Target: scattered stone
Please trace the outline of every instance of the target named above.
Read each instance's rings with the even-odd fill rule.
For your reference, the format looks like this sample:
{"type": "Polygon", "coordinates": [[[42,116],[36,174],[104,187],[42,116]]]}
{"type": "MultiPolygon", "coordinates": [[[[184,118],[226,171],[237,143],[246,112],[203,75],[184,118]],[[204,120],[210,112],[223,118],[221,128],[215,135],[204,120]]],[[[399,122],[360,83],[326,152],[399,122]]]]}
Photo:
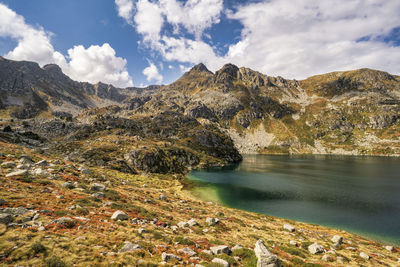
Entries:
{"type": "Polygon", "coordinates": [[[124,212],[119,210],[115,212],[114,212],[111,218],[111,219],[116,220],[128,220],[129,218],[129,216],[124,212]]]}
{"type": "Polygon", "coordinates": [[[34,163],[32,159],[29,155],[22,155],[19,161],[20,164],[32,164],[34,163]]]}
{"type": "Polygon", "coordinates": [[[14,168],[16,167],[16,163],[11,161],[7,161],[9,162],[5,162],[1,163],[0,167],[1,166],[3,168],[14,168]]]}
{"type": "Polygon", "coordinates": [[[308,249],[311,254],[315,254],[324,252],[324,248],[320,245],[318,243],[314,243],[308,247],[308,249]]]}
{"type": "Polygon", "coordinates": [[[40,227],[39,226],[37,230],[40,231],[45,231],[45,227],[41,226],[40,227]]]}
{"type": "Polygon", "coordinates": [[[104,184],[99,183],[95,183],[91,185],[90,188],[91,191],[105,191],[106,187],[104,184]]]}
{"type": "Polygon", "coordinates": [[[329,255],[324,255],[322,258],[323,261],[330,262],[334,261],[333,257],[329,255]]]}
{"type": "Polygon", "coordinates": [[[190,248],[188,247],[186,247],[178,250],[176,250],[180,253],[183,253],[189,256],[190,257],[192,257],[198,254],[190,248]]]}
{"type": "Polygon", "coordinates": [[[243,249],[243,248],[240,244],[236,244],[231,250],[233,251],[243,249]]]}
{"type": "Polygon", "coordinates": [[[139,234],[142,234],[147,232],[147,230],[143,228],[139,228],[138,231],[139,234]]]}
{"type": "MultiPolygon", "coordinates": [[[[394,251],[394,247],[392,246],[385,246],[385,249],[391,252],[394,251]]],[[[1,200],[0,202],[1,204],[1,200]]]]}
{"type": "Polygon", "coordinates": [[[366,260],[369,260],[370,258],[370,256],[363,252],[361,252],[360,255],[360,257],[366,260]]]}
{"type": "Polygon", "coordinates": [[[206,217],[206,221],[207,225],[212,226],[216,225],[219,221],[219,219],[217,218],[212,218],[208,217],[207,219],[206,217]]]}
{"type": "Polygon", "coordinates": [[[92,174],[92,171],[89,169],[85,168],[81,168],[79,169],[82,174],[87,174],[88,175],[92,174]]]}
{"type": "Polygon", "coordinates": [[[290,232],[294,232],[295,231],[295,227],[289,224],[284,224],[283,228],[288,231],[290,232]]]}
{"type": "Polygon", "coordinates": [[[188,225],[192,227],[198,225],[198,222],[194,219],[193,218],[191,219],[187,222],[188,225]]]}
{"type": "Polygon", "coordinates": [[[182,222],[180,222],[176,225],[180,228],[184,228],[189,226],[190,225],[186,222],[180,221],[182,222]]]}
{"type": "Polygon", "coordinates": [[[292,240],[288,243],[290,243],[290,245],[297,246],[297,242],[292,240]]]}
{"type": "Polygon", "coordinates": [[[172,259],[172,260],[176,260],[181,261],[182,259],[180,257],[173,254],[171,254],[163,252],[161,256],[162,261],[166,262],[172,259]]]}
{"type": "Polygon", "coordinates": [[[230,255],[232,251],[231,251],[229,247],[224,245],[219,245],[221,246],[215,246],[210,248],[211,252],[215,255],[218,255],[224,253],[228,255],[230,255]]]}
{"type": "Polygon", "coordinates": [[[163,194],[161,194],[158,199],[164,201],[168,198],[163,194]]]}
{"type": "Polygon", "coordinates": [[[33,166],[30,164],[18,164],[16,167],[16,169],[23,170],[28,170],[33,166]]]}
{"type": "Polygon", "coordinates": [[[23,176],[28,174],[29,173],[28,170],[17,170],[19,171],[15,171],[8,174],[5,176],[8,177],[23,176]]]}
{"type": "Polygon", "coordinates": [[[37,168],[31,171],[32,175],[39,176],[48,177],[50,175],[48,171],[44,169],[41,168],[37,168]]]}
{"type": "Polygon", "coordinates": [[[171,229],[175,234],[178,230],[178,226],[171,226],[171,229]]]}
{"type": "Polygon", "coordinates": [[[339,244],[339,245],[343,243],[343,237],[342,237],[338,235],[334,235],[331,240],[333,243],[338,244],[339,244]]]}
{"type": "Polygon", "coordinates": [[[63,217],[59,218],[53,221],[56,223],[62,225],[64,225],[70,222],[72,222],[72,219],[68,217],[63,217]]]}
{"type": "Polygon", "coordinates": [[[213,255],[213,254],[211,250],[202,250],[201,252],[206,254],[209,255],[213,255]]]}
{"type": "Polygon", "coordinates": [[[8,224],[12,222],[13,222],[14,219],[13,218],[10,214],[9,214],[4,213],[0,214],[0,223],[3,224],[8,224]]]}
{"type": "Polygon", "coordinates": [[[150,199],[146,199],[145,198],[144,203],[150,204],[153,204],[153,201],[150,199]]]}
{"type": "Polygon", "coordinates": [[[212,262],[223,266],[224,267],[229,267],[229,263],[226,261],[222,259],[218,258],[214,258],[212,261],[212,262]]]}
{"type": "Polygon", "coordinates": [[[45,167],[49,166],[49,162],[48,164],[47,160],[42,160],[34,164],[37,166],[45,167]]]}
{"type": "Polygon", "coordinates": [[[281,264],[277,256],[269,252],[267,248],[262,240],[258,240],[255,245],[254,251],[257,258],[257,267],[279,267],[282,265],[281,264]]]}
{"type": "Polygon", "coordinates": [[[64,188],[70,189],[74,189],[75,188],[74,184],[70,181],[63,183],[62,186],[64,188]]]}
{"type": "Polygon", "coordinates": [[[357,249],[353,247],[348,247],[345,249],[352,251],[356,251],[357,249]]]}
{"type": "Polygon", "coordinates": [[[344,262],[344,258],[340,256],[337,257],[337,261],[339,264],[343,264],[344,262]]]}
{"type": "Polygon", "coordinates": [[[119,253],[130,252],[142,249],[142,247],[140,245],[131,243],[132,242],[126,241],[125,240],[124,244],[120,250],[119,253]]]}
{"type": "Polygon", "coordinates": [[[102,192],[96,192],[91,195],[91,196],[95,198],[104,198],[105,196],[106,195],[102,192]]]}

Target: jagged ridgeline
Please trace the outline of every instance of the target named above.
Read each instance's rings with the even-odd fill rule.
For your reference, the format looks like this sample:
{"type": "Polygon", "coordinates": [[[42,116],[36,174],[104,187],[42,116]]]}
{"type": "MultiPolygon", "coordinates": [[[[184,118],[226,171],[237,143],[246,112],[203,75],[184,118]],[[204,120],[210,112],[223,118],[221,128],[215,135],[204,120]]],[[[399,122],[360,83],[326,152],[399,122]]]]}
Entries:
{"type": "Polygon", "coordinates": [[[57,65],[40,66],[34,62],[14,61],[0,58],[0,112],[2,127],[11,126],[0,134],[0,141],[21,142],[30,145],[47,144],[65,154],[72,160],[106,164],[127,172],[182,172],[193,167],[220,165],[240,161],[240,153],[314,153],[400,155],[400,77],[376,70],[364,69],[319,75],[300,81],[268,76],[247,68],[240,68],[229,63],[214,73],[210,72],[203,64],[197,65],[172,84],[164,86],[150,86],[146,88],[118,88],[100,83],[94,85],[70,80],[57,65]]]}

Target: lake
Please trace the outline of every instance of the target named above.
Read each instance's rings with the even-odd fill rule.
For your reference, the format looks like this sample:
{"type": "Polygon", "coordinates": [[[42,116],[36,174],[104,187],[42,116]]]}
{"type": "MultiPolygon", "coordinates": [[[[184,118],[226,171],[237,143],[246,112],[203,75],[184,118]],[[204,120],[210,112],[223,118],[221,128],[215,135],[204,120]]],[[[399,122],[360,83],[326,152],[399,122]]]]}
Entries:
{"type": "Polygon", "coordinates": [[[371,238],[400,245],[400,158],[376,157],[330,156],[320,155],[310,156],[256,155],[246,155],[240,164],[227,167],[192,171],[189,176],[189,180],[195,181],[194,192],[204,199],[218,202],[227,206],[231,207],[309,223],[317,224],[345,230],[371,238]]]}

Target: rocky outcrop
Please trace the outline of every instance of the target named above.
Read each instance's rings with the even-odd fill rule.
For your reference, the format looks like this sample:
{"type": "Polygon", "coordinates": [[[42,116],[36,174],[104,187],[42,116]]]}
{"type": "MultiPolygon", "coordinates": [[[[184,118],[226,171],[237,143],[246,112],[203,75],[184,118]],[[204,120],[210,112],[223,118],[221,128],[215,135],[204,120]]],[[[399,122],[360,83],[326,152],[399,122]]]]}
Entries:
{"type": "Polygon", "coordinates": [[[282,265],[277,257],[277,256],[269,252],[267,248],[262,240],[258,240],[255,245],[254,251],[257,258],[257,267],[279,267],[282,265]]]}

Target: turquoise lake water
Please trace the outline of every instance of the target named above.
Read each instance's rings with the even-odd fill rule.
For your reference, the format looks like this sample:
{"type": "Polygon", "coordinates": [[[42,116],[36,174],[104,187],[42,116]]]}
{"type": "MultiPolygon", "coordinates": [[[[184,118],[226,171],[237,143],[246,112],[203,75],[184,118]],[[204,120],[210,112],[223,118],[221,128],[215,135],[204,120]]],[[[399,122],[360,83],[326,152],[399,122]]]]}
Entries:
{"type": "Polygon", "coordinates": [[[230,207],[311,223],[319,224],[349,231],[374,239],[400,245],[400,158],[336,156],[292,156],[270,155],[247,155],[240,164],[227,167],[193,171],[189,176],[189,180],[197,181],[195,189],[203,198],[219,202],[230,207]]]}

